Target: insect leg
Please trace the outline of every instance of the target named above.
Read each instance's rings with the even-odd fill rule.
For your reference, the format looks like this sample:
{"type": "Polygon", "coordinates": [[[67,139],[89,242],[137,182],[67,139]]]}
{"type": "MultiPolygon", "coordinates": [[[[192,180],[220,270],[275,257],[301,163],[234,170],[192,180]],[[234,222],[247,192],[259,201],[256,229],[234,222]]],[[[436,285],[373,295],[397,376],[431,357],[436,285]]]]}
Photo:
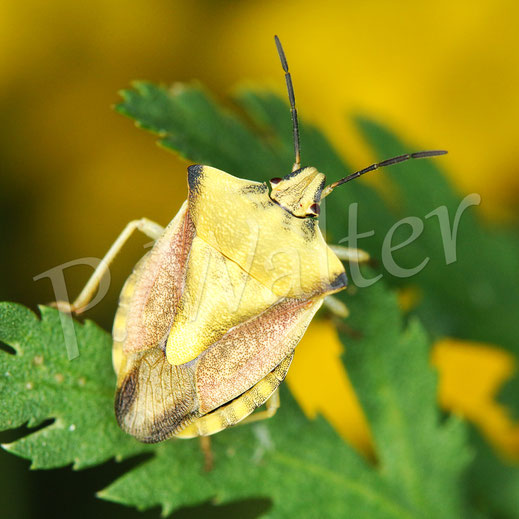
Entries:
{"type": "Polygon", "coordinates": [[[210,436],[200,436],[200,444],[202,452],[204,456],[204,471],[209,472],[212,470],[214,462],[213,457],[211,446],[211,440],[210,436]]]}
{"type": "Polygon", "coordinates": [[[164,228],[158,224],[146,218],[143,218],[129,222],[112,245],[91,276],[79,295],[73,303],[59,301],[55,304],[59,310],[70,313],[72,312],[79,313],[84,310],[96,291],[102,278],[109,268],[110,265],[135,230],[138,230],[154,240],[156,240],[162,235],[164,228]]]}
{"type": "Polygon", "coordinates": [[[280,406],[280,402],[279,389],[276,390],[265,403],[265,409],[261,411],[253,413],[241,421],[240,425],[264,420],[270,418],[275,415],[280,406]]]}
{"type": "Polygon", "coordinates": [[[347,307],[341,300],[334,296],[331,295],[324,298],[323,304],[335,315],[341,318],[347,318],[349,315],[349,311],[347,307]]]}
{"type": "Polygon", "coordinates": [[[329,245],[332,251],[336,254],[339,259],[346,261],[360,263],[366,263],[370,261],[370,256],[367,252],[360,249],[345,247],[338,245],[329,245]]]}

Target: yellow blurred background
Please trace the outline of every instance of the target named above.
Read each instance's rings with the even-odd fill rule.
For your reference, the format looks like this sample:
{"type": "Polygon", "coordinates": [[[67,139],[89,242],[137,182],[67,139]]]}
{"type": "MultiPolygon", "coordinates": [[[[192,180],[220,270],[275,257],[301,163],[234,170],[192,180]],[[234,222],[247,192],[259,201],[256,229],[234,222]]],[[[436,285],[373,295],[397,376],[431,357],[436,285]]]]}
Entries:
{"type": "MultiPolygon", "coordinates": [[[[488,220],[513,224],[519,220],[519,153],[517,123],[519,119],[519,5],[509,0],[437,1],[431,2],[372,0],[361,1],[241,1],[94,0],[90,2],[1,0],[0,7],[0,111],[2,118],[0,145],[0,228],[4,245],[0,296],[31,305],[53,299],[48,281],[33,282],[32,277],[65,261],[88,256],[101,257],[128,221],[145,215],[165,225],[172,218],[185,196],[185,162],[155,146],[154,139],[109,108],[118,100],[117,92],[135,78],[167,83],[199,79],[222,99],[241,81],[250,80],[285,94],[285,86],[272,35],[279,34],[288,57],[301,116],[319,125],[355,168],[365,167],[373,160],[347,116],[361,112],[381,120],[419,148],[446,148],[451,153],[441,162],[460,191],[481,193],[481,211],[488,220]]],[[[119,289],[148,240],[136,238],[112,270],[113,285],[108,298],[88,314],[109,329],[119,289]]],[[[89,272],[80,268],[68,272],[71,295],[76,294],[89,272]]],[[[362,418],[358,418],[358,446],[368,449],[362,418]]],[[[340,355],[340,347],[330,339],[334,356],[340,355]]],[[[445,362],[440,352],[435,362],[445,362]]]]}

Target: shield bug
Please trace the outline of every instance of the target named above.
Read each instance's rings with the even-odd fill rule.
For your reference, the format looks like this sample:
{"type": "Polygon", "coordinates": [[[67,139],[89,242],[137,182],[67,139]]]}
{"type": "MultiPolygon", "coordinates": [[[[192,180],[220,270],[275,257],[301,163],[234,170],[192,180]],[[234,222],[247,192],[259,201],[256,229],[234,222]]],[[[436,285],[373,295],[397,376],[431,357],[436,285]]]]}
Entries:
{"type": "Polygon", "coordinates": [[[428,151],[398,156],[367,167],[327,186],[325,176],[313,167],[301,167],[298,122],[291,76],[280,41],[274,38],[285,75],[294,133],[295,162],[292,171],[282,177],[273,177],[269,185],[239,178],[209,166],[193,165],[188,168],[188,198],[166,229],[146,219],[132,221],[120,235],[69,310],[80,311],[92,297],[104,272],[134,230],[138,229],[156,241],[154,246],[137,265],[123,287],[113,327],[113,363],[117,378],[115,413],[121,428],[143,442],[158,442],[171,437],[186,438],[211,435],[242,421],[252,421],[273,415],[279,405],[277,390],[287,373],[296,347],[318,309],[327,301],[333,311],[344,315],[347,311],[342,303],[329,297],[346,288],[347,280],[342,260],[362,260],[363,252],[326,245],[318,224],[321,200],[338,186],[375,169],[411,159],[442,155],[445,151],[428,151]],[[252,411],[266,403],[266,410],[251,415],[252,411]]]}

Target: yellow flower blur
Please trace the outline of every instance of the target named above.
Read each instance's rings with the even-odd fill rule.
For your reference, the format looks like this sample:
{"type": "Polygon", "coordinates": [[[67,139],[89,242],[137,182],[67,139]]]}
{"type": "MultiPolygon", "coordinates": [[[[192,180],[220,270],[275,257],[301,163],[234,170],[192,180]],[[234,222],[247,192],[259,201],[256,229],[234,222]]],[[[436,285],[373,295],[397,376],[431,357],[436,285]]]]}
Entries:
{"type": "Polygon", "coordinates": [[[445,339],[436,343],[432,355],[432,363],[437,367],[439,374],[439,400],[443,408],[467,419],[476,425],[502,454],[519,461],[519,423],[512,421],[505,407],[496,402],[497,395],[504,382],[512,376],[516,369],[515,363],[511,354],[490,345],[452,339],[445,339]]]}
{"type": "MultiPolygon", "coordinates": [[[[442,408],[465,418],[477,426],[498,451],[509,458],[519,460],[519,423],[514,423],[503,406],[496,402],[497,393],[502,385],[515,371],[513,356],[493,346],[445,338],[435,344],[432,351],[432,364],[438,369],[439,379],[438,395],[442,408]]],[[[368,425],[340,357],[343,353],[343,347],[338,337],[336,329],[330,321],[318,320],[312,323],[297,349],[287,380],[289,387],[307,416],[312,419],[318,414],[323,415],[345,439],[360,451],[369,456],[373,455],[373,448],[368,425]]]]}
{"type": "Polygon", "coordinates": [[[372,455],[372,444],[367,422],[342,362],[343,347],[337,335],[336,329],[329,321],[321,320],[315,320],[310,326],[299,344],[286,380],[292,393],[305,413],[310,418],[314,418],[319,414],[325,417],[344,438],[348,440],[351,444],[366,455],[372,455]]]}

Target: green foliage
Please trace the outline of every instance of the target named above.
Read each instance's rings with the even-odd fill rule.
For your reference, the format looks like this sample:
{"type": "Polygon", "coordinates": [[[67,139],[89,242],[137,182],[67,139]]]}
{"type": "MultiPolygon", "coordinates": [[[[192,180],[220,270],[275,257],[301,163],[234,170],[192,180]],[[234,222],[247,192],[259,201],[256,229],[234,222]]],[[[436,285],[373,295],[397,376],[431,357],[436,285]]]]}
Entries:
{"type": "Polygon", "coordinates": [[[71,464],[78,469],[98,464],[112,457],[120,459],[142,449],[120,431],[113,418],[114,375],[111,365],[111,341],[108,335],[91,322],[81,325],[75,322],[75,329],[80,347],[80,356],[72,361],[68,360],[60,319],[57,311],[46,307],[41,307],[41,321],[29,310],[17,304],[1,303],[0,308],[0,340],[13,348],[16,354],[0,352],[0,397],[2,404],[0,411],[0,430],[15,428],[24,424],[34,428],[50,418],[54,420],[53,424],[4,447],[12,453],[32,460],[31,468],[42,469],[58,467],[71,464]]]}
{"type": "Polygon", "coordinates": [[[516,518],[519,514],[519,471],[516,465],[499,459],[476,431],[472,430],[471,434],[476,453],[475,459],[470,468],[467,481],[471,502],[476,503],[479,509],[494,517],[503,518],[516,518]]]}
{"type": "MultiPolygon", "coordinates": [[[[436,334],[495,344],[505,348],[519,357],[519,321],[517,317],[519,313],[519,278],[516,274],[519,270],[519,241],[517,233],[493,228],[478,221],[477,216],[469,209],[461,216],[456,246],[456,261],[446,266],[443,257],[442,238],[436,215],[426,223],[424,232],[416,242],[402,250],[398,257],[399,264],[411,267],[417,265],[426,257],[432,258],[426,268],[411,280],[423,290],[423,296],[415,312],[426,326],[436,334]]],[[[416,215],[423,217],[442,205],[447,209],[452,228],[457,210],[463,200],[452,188],[434,162],[423,161],[413,169],[401,164],[387,171],[387,177],[397,187],[400,215],[416,215]]],[[[389,131],[372,121],[359,118],[358,125],[380,159],[392,154],[404,153],[410,149],[389,131]]],[[[517,412],[519,405],[519,378],[515,378],[505,388],[502,399],[517,412]]],[[[400,285],[408,281],[395,278],[393,282],[400,285]]]]}
{"type": "MultiPolygon", "coordinates": [[[[70,464],[77,469],[97,464],[113,457],[119,460],[145,453],[150,457],[100,492],[100,497],[144,509],[160,505],[165,515],[181,507],[213,500],[220,504],[252,496],[272,499],[271,517],[434,518],[519,517],[516,488],[519,484],[519,470],[501,464],[476,441],[468,439],[459,420],[441,417],[436,401],[436,377],[428,362],[429,345],[426,333],[415,317],[405,326],[394,297],[383,282],[342,296],[352,311],[347,326],[359,333],[340,335],[347,347],[346,366],[370,423],[377,459],[372,465],[342,441],[324,420],[307,421],[287,391],[282,391],[282,410],[268,422],[226,430],[213,438],[215,469],[206,474],[197,440],[172,440],[154,446],[140,444],[119,430],[113,415],[114,376],[111,365],[111,338],[91,322],[74,323],[80,357],[68,360],[58,311],[42,306],[40,319],[21,305],[0,304],[0,340],[14,349],[14,353],[0,351],[0,429],[44,426],[4,447],[15,454],[32,460],[32,468],[51,468],[70,464]],[[493,474],[496,481],[485,484],[486,474],[493,474]]],[[[212,165],[240,177],[263,180],[289,172],[293,161],[290,121],[285,103],[271,94],[242,91],[235,97],[250,124],[218,106],[200,87],[176,87],[173,92],[142,81],[124,93],[118,110],[134,119],[138,125],[159,135],[160,143],[194,162],[212,165]]],[[[429,265],[411,281],[419,284],[425,295],[416,312],[432,336],[444,334],[497,342],[515,352],[517,302],[511,294],[519,256],[517,238],[483,228],[469,210],[462,218],[457,263],[445,266],[437,223],[427,219],[423,236],[394,256],[400,265],[410,267],[430,256],[429,265]],[[486,317],[490,314],[507,324],[498,328],[486,317]]],[[[375,235],[359,244],[378,258],[385,233],[403,214],[424,217],[439,205],[446,205],[452,218],[460,199],[431,161],[414,161],[388,172],[400,203],[389,204],[362,182],[353,182],[327,199],[327,232],[336,242],[347,234],[348,205],[358,203],[360,231],[376,230],[375,235]]],[[[305,124],[302,135],[304,164],[315,165],[333,181],[351,171],[318,129],[305,124]]],[[[404,146],[391,134],[371,121],[359,120],[360,127],[380,158],[400,153],[404,146]]],[[[409,281],[385,276],[395,287],[409,281]]]]}
{"type": "Polygon", "coordinates": [[[315,517],[317,509],[322,517],[350,516],[359,518],[464,517],[465,513],[459,484],[463,470],[469,458],[460,423],[452,420],[440,426],[435,401],[435,378],[428,365],[426,339],[420,326],[415,322],[403,334],[395,298],[380,285],[355,297],[354,309],[370,308],[370,322],[366,314],[354,322],[366,334],[351,347],[352,373],[358,373],[358,389],[365,397],[380,460],[378,467],[371,466],[338,437],[323,420],[308,422],[285,391],[282,409],[271,421],[252,427],[235,428],[218,435],[213,440],[216,469],[202,477],[197,443],[171,442],[159,447],[155,458],[125,476],[101,493],[103,497],[137,506],[164,505],[166,513],[180,504],[189,504],[215,496],[218,502],[254,495],[271,497],[274,505],[272,517],[315,517]],[[377,358],[372,371],[365,364],[377,358]],[[404,369],[400,364],[400,358],[409,359],[404,369]]]}
{"type": "Polygon", "coordinates": [[[48,418],[56,418],[55,423],[8,446],[11,452],[32,459],[34,468],[56,467],[75,461],[75,468],[93,465],[112,455],[120,459],[139,452],[152,451],[153,457],[122,477],[100,493],[101,497],[141,508],[161,505],[164,513],[212,498],[219,502],[254,496],[269,497],[273,502],[272,517],[314,517],[317,509],[326,517],[336,517],[348,512],[360,518],[464,517],[465,513],[460,481],[469,458],[463,430],[455,419],[440,425],[435,400],[435,377],[427,363],[427,342],[422,329],[415,321],[404,333],[395,298],[379,284],[350,298],[352,309],[358,316],[351,324],[363,331],[363,337],[350,342],[348,364],[371,421],[380,463],[373,467],[338,437],[322,419],[313,422],[306,420],[289,395],[283,392],[283,409],[269,422],[225,431],[214,438],[215,469],[208,474],[203,472],[203,459],[197,441],[170,441],[154,446],[141,445],[118,430],[112,412],[111,398],[115,381],[110,364],[110,338],[91,322],[76,326],[81,357],[68,362],[57,310],[42,307],[41,322],[26,308],[11,304],[0,305],[0,339],[17,350],[15,355],[2,354],[2,372],[11,374],[1,379],[5,416],[16,417],[9,427],[28,421],[33,426],[48,418]],[[408,359],[404,367],[399,364],[402,358],[408,359]],[[372,371],[367,365],[374,362],[372,371]]]}
{"type": "Polygon", "coordinates": [[[362,291],[363,296],[347,298],[353,317],[347,322],[353,329],[362,331],[362,340],[353,341],[343,332],[341,336],[342,341],[351,346],[347,349],[346,362],[351,378],[371,427],[380,463],[380,470],[387,482],[393,484],[413,512],[413,517],[465,517],[465,510],[460,490],[461,474],[470,456],[460,422],[450,417],[440,427],[436,398],[436,377],[429,366],[428,357],[428,343],[421,325],[413,319],[405,331],[401,330],[399,310],[392,296],[379,283],[373,287],[362,291]],[[371,297],[364,295],[369,290],[371,297]]]}
{"type": "MultiPolygon", "coordinates": [[[[506,231],[491,230],[478,221],[476,214],[469,209],[461,218],[458,234],[456,262],[446,266],[443,257],[443,247],[436,216],[427,222],[423,235],[402,256],[402,261],[412,266],[419,264],[424,257],[431,257],[429,264],[412,282],[418,284],[425,292],[417,312],[422,321],[438,333],[473,340],[494,343],[506,348],[515,354],[519,354],[519,321],[516,317],[519,313],[519,278],[516,274],[519,270],[519,241],[516,235],[506,231]],[[496,326],[500,322],[506,326],[496,326]]],[[[451,187],[434,162],[423,161],[408,168],[403,165],[388,169],[387,176],[398,189],[400,215],[415,215],[423,217],[436,208],[444,206],[448,209],[451,226],[462,199],[451,187]]],[[[380,159],[392,153],[402,153],[409,148],[383,127],[370,121],[359,119],[359,126],[380,159]]]]}

